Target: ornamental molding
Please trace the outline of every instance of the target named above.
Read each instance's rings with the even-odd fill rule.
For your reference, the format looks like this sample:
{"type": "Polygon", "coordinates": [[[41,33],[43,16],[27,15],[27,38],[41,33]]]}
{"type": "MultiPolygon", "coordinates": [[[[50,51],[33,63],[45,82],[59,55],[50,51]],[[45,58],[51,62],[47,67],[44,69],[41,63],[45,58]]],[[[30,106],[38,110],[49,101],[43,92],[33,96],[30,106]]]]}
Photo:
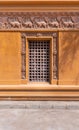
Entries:
{"type": "Polygon", "coordinates": [[[0,12],[0,30],[22,30],[26,29],[24,30],[31,29],[55,29],[53,28],[58,29],[79,29],[79,12],[0,12]]]}

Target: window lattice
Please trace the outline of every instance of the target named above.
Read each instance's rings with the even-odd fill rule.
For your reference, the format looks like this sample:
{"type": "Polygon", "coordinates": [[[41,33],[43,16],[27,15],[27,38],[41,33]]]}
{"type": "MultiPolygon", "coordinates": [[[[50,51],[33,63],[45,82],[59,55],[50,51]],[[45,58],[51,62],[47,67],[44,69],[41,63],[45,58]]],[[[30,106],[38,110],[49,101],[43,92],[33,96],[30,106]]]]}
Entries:
{"type": "Polygon", "coordinates": [[[29,81],[40,82],[48,82],[49,80],[49,59],[50,61],[49,55],[50,57],[49,53],[49,49],[50,41],[48,40],[34,40],[32,41],[33,40],[29,41],[29,81]]]}

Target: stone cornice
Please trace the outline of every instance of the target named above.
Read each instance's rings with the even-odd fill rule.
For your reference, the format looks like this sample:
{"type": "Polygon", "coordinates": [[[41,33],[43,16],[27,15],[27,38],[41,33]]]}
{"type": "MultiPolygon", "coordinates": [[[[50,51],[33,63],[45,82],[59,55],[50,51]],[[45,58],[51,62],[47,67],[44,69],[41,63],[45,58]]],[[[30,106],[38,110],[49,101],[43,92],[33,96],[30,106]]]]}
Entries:
{"type": "Polygon", "coordinates": [[[37,5],[41,6],[39,5],[45,6],[58,5],[71,5],[72,7],[72,5],[76,6],[79,5],[79,0],[48,0],[50,1],[46,0],[0,0],[0,6],[16,6],[14,5],[19,6],[26,6],[24,5],[29,6],[37,5]]]}

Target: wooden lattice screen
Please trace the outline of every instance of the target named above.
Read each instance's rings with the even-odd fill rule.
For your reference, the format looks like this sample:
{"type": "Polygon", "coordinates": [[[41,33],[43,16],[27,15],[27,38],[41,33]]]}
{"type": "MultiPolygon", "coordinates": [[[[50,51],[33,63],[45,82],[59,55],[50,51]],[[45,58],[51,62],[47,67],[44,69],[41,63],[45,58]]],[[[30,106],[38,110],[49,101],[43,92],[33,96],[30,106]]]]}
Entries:
{"type": "Polygon", "coordinates": [[[49,81],[49,74],[50,76],[49,71],[49,60],[50,62],[49,53],[49,49],[50,41],[48,40],[32,40],[30,41],[29,42],[29,81],[40,82],[44,82],[49,81]]]}

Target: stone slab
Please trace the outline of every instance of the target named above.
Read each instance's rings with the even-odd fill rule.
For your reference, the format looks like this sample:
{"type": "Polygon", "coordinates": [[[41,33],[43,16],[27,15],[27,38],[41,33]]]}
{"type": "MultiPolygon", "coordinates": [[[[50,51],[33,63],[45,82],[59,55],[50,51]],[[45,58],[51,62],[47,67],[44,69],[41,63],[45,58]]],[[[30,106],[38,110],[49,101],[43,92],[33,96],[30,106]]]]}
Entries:
{"type": "Polygon", "coordinates": [[[0,101],[0,130],[79,130],[79,102],[68,102],[44,101],[0,101]]]}
{"type": "Polygon", "coordinates": [[[79,111],[79,101],[0,101],[0,109],[60,109],[71,110],[76,109],[74,110],[78,109],[79,111]]]}

